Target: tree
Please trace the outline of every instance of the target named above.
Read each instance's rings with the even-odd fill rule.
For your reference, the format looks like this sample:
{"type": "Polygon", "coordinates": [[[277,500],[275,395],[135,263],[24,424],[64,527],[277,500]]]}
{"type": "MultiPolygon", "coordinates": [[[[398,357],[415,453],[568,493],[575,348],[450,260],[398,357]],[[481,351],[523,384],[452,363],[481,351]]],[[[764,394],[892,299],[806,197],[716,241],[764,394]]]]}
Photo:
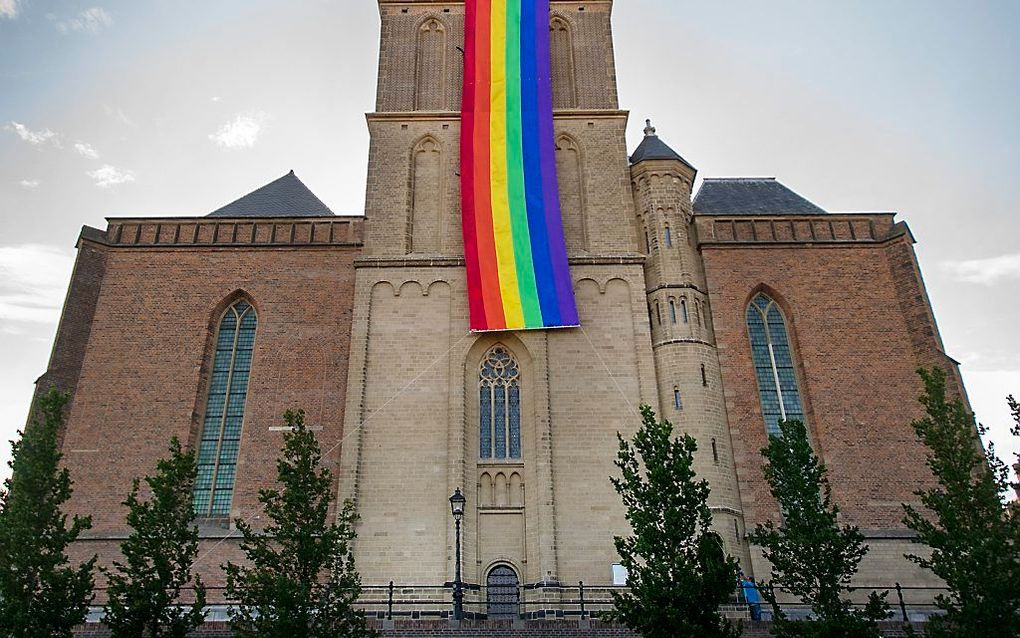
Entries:
{"type": "Polygon", "coordinates": [[[868,549],[858,528],[850,525],[839,526],[839,507],[833,503],[826,468],[815,455],[809,443],[805,425],[798,421],[780,422],[780,435],[770,435],[768,446],[761,451],[765,459],[764,476],[782,512],[782,522],[777,526],[772,520],[758,525],[748,539],[762,547],[764,556],[773,566],[772,581],[763,588],[763,597],[773,607],[776,634],[779,638],[798,636],[853,638],[881,637],[877,622],[889,617],[889,607],[883,595],[872,592],[866,605],[859,611],[846,597],[851,581],[868,549]],[[777,586],[811,606],[811,619],[798,621],[790,620],[779,606],[775,592],[777,586]]]}
{"type": "Polygon", "coordinates": [[[109,575],[109,601],[104,622],[110,627],[112,638],[182,638],[204,622],[205,589],[198,577],[192,578],[191,570],[198,553],[198,531],[194,524],[195,515],[192,503],[192,492],[196,475],[195,453],[183,451],[176,436],[169,445],[170,457],[158,461],[156,474],[144,479],[152,496],[145,501],[140,498],[140,480],[135,478],[131,492],[123,504],[128,508],[127,521],[133,532],[120,546],[125,562],[114,562],[115,572],[109,575]],[[194,582],[194,601],[190,608],[179,606],[182,590],[194,582]]]}
{"type": "Polygon", "coordinates": [[[70,524],[60,508],[71,498],[73,484],[67,469],[59,467],[62,456],[58,449],[57,438],[63,424],[68,396],[52,389],[38,400],[34,421],[25,429],[19,441],[12,444],[11,476],[0,493],[0,635],[4,638],[70,637],[74,626],[84,622],[92,598],[95,557],[75,567],[70,566],[66,548],[91,526],[91,517],[74,517],[70,524]]]}
{"type": "MultiPolygon", "coordinates": [[[[1017,453],[1016,463],[1013,466],[1015,473],[1016,482],[1011,485],[1015,493],[1017,500],[1013,502],[1011,515],[1016,516],[1019,514],[1018,509],[1020,506],[1020,453],[1017,453]]],[[[1014,420],[1014,425],[1011,431],[1014,437],[1020,437],[1020,403],[1012,395],[1006,398],[1014,420]]]]}
{"type": "Polygon", "coordinates": [[[931,557],[909,555],[908,559],[932,571],[946,583],[948,594],[936,596],[936,606],[947,613],[931,621],[928,632],[932,636],[1020,636],[1020,532],[1020,517],[1009,516],[1004,505],[1004,498],[1010,486],[1009,469],[996,455],[992,444],[982,451],[979,437],[987,430],[977,424],[960,399],[947,397],[945,372],[937,368],[919,371],[926,389],[920,400],[927,414],[912,424],[919,438],[928,448],[927,465],[935,478],[935,486],[916,492],[925,510],[905,505],[905,524],[917,533],[917,542],[931,547],[931,557]]]}
{"type": "Polygon", "coordinates": [[[736,638],[741,632],[719,613],[720,605],[729,602],[736,588],[738,568],[736,561],[724,553],[721,539],[711,531],[711,512],[707,503],[710,489],[706,480],[697,480],[693,465],[697,442],[687,434],[674,439],[672,423],[657,420],[650,406],[641,406],[642,425],[630,443],[618,434],[619,448],[616,464],[623,477],[610,479],[626,508],[633,535],[613,539],[627,573],[628,592],[612,592],[615,608],[606,619],[621,622],[646,638],[736,638]]]}
{"type": "Polygon", "coordinates": [[[256,530],[240,519],[235,522],[243,537],[241,546],[250,566],[227,563],[227,596],[238,602],[230,611],[233,630],[243,638],[322,638],[339,636],[357,638],[375,635],[354,605],[361,592],[361,582],[355,567],[351,544],[355,536],[354,525],[356,517],[352,503],[346,502],[335,523],[327,524],[331,498],[332,474],[326,469],[319,469],[322,454],[314,435],[305,424],[303,411],[289,411],[283,416],[290,430],[284,435],[284,450],[277,462],[279,489],[261,489],[259,499],[270,523],[263,531],[256,530]]]}

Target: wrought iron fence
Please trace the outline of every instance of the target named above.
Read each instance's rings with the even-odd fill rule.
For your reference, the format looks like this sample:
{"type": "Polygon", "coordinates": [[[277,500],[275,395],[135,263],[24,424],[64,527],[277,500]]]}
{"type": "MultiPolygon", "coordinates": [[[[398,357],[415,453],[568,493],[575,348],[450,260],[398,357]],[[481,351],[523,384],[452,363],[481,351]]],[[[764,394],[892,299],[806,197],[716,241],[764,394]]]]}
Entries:
{"type": "MultiPolygon", "coordinates": [[[[598,619],[613,609],[613,593],[627,592],[627,587],[601,584],[591,585],[579,581],[575,586],[556,583],[539,583],[498,586],[498,592],[484,585],[464,583],[464,618],[470,620],[498,618],[520,620],[555,619],[582,620],[598,619]],[[515,590],[516,596],[507,596],[515,590]]],[[[438,585],[398,584],[391,581],[384,585],[364,585],[357,604],[369,618],[380,620],[419,619],[448,619],[453,617],[453,582],[438,585]]],[[[889,621],[923,622],[940,612],[934,604],[935,595],[946,592],[946,588],[902,586],[896,583],[891,586],[857,586],[850,589],[849,596],[852,606],[863,607],[872,592],[887,592],[891,610],[889,621]]],[[[739,587],[730,602],[722,607],[722,613],[733,618],[771,620],[772,608],[765,602],[749,602],[739,587]]],[[[231,603],[226,599],[224,587],[207,587],[207,598],[221,603],[207,605],[207,621],[228,621],[231,603]]],[[[776,594],[784,614],[792,618],[808,618],[811,608],[777,587],[776,594]]],[[[95,606],[90,611],[89,622],[99,622],[105,610],[104,606],[95,606]]],[[[189,592],[185,592],[181,603],[186,604],[192,600],[189,592]]],[[[97,588],[97,594],[103,594],[106,588],[97,588]]]]}

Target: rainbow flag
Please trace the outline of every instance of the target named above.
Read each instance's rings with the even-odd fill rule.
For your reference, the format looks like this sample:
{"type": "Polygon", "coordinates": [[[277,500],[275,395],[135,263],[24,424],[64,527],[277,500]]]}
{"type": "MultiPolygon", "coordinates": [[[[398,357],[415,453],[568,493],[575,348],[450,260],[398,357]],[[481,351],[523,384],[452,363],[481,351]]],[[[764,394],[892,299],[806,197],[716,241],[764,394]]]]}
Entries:
{"type": "Polygon", "coordinates": [[[580,325],[567,260],[559,202],[553,131],[549,30],[549,0],[466,0],[465,61],[461,139],[461,167],[463,226],[472,331],[539,329],[580,325]]]}

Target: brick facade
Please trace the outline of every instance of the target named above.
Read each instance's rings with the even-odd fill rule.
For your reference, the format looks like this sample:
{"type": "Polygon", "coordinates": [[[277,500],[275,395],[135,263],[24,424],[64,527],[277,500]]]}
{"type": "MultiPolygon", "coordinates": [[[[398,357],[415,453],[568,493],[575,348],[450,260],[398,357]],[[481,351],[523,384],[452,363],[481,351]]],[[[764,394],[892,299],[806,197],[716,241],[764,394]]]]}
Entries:
{"type": "MultiPolygon", "coordinates": [[[[112,561],[126,532],[122,505],[133,478],[149,472],[174,434],[194,447],[202,422],[220,313],[238,298],[250,299],[259,318],[231,515],[258,522],[257,491],[273,483],[283,410],[304,407],[338,479],[337,497],[355,499],[361,516],[355,552],[366,586],[396,582],[445,609],[447,592],[427,589],[454,578],[454,528],[447,499],[457,486],[469,498],[463,543],[465,580],[482,584],[493,565],[512,565],[522,583],[607,585],[617,556],[611,538],[628,530],[622,507],[610,484],[619,433],[630,434],[640,422],[635,408],[644,402],[699,440],[697,471],[711,483],[715,528],[749,574],[762,578],[769,572],[759,550],[746,544],[747,529],[778,514],[762,477],[760,452],[767,441],[745,318],[753,294],[766,291],[785,312],[807,422],[846,520],[865,530],[872,548],[857,584],[933,587],[939,583],[901,557],[914,549],[901,522],[901,505],[930,480],[909,422],[919,415],[917,366],[943,365],[963,395],[956,363],[944,353],[915,257],[910,232],[890,214],[695,215],[691,198],[696,172],[678,156],[627,161],[626,114],[617,103],[609,2],[553,3],[555,123],[561,202],[582,329],[473,335],[468,320],[459,199],[459,103],[464,3],[380,0],[381,46],[376,111],[367,116],[371,138],[365,218],[112,219],[105,231],[86,228],[49,370],[39,381],[40,391],[53,384],[74,395],[62,447],[77,487],[70,513],[90,513],[96,523],[75,551],[112,561]],[[521,368],[522,459],[498,464],[478,459],[478,367],[487,352],[498,344],[511,352],[521,368]]],[[[210,586],[222,585],[221,563],[239,559],[236,536],[225,521],[203,521],[200,573],[210,586]]]]}

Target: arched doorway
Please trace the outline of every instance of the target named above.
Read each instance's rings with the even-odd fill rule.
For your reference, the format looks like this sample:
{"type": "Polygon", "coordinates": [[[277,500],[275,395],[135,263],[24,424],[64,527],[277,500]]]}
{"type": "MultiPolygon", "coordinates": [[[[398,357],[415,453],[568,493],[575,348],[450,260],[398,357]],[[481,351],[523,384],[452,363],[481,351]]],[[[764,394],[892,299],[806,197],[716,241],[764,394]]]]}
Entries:
{"type": "Polygon", "coordinates": [[[510,566],[503,564],[493,567],[489,572],[486,583],[487,609],[487,618],[492,619],[518,619],[520,611],[519,580],[515,570],[510,566]]]}

